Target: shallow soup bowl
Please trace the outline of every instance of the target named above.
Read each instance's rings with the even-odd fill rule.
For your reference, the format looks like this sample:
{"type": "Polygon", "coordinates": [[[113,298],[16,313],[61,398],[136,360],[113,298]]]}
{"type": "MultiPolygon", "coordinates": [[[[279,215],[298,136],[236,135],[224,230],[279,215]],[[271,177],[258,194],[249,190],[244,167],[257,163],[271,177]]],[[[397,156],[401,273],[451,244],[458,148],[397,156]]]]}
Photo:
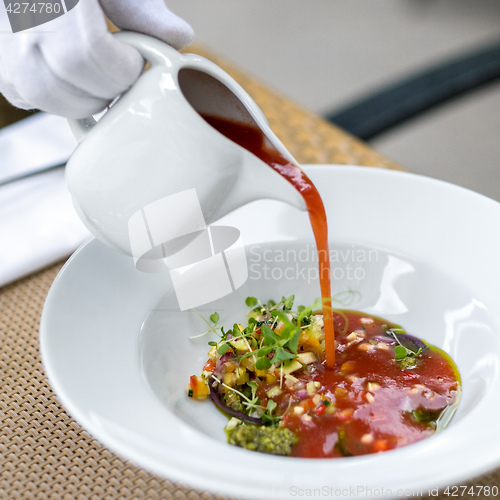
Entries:
{"type": "Polygon", "coordinates": [[[365,456],[334,459],[303,459],[266,455],[229,446],[223,429],[227,420],[210,401],[198,402],[185,397],[189,377],[200,372],[206,360],[210,336],[204,319],[217,310],[222,326],[245,321],[245,296],[255,296],[265,301],[295,294],[297,303],[310,304],[319,296],[316,254],[307,214],[276,201],[259,201],[242,207],[219,222],[239,229],[246,251],[248,279],[241,288],[221,299],[194,310],[180,311],[168,273],[150,275],[136,270],[131,259],[91,239],[68,261],[53,285],[46,302],[41,323],[41,349],[45,368],[54,390],[71,415],[99,441],[127,459],[159,475],[205,491],[245,498],[276,499],[311,496],[342,498],[387,498],[442,493],[447,486],[462,484],[500,465],[500,440],[496,421],[500,408],[500,231],[500,204],[468,190],[422,176],[386,170],[344,166],[318,165],[303,167],[323,196],[329,223],[333,286],[336,307],[363,310],[402,325],[408,332],[447,351],[457,364],[464,389],[458,410],[447,428],[427,439],[399,449],[365,456]]]}

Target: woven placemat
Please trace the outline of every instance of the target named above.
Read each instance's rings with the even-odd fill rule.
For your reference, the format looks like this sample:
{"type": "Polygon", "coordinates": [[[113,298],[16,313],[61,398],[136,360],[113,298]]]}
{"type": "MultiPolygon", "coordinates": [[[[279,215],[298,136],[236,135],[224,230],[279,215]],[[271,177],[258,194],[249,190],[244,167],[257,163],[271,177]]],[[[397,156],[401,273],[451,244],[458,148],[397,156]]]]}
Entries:
{"type": "MultiPolygon", "coordinates": [[[[220,499],[221,497],[194,490],[153,475],[115,455],[96,441],[70,417],[59,403],[47,382],[40,357],[38,339],[38,326],[43,305],[50,286],[63,264],[59,263],[43,271],[0,289],[0,370],[2,386],[0,397],[0,498],[11,499],[96,500],[135,499],[220,499]]],[[[338,163],[396,168],[400,167],[348,135],[301,108],[235,68],[217,60],[244,86],[265,112],[273,129],[295,157],[302,163],[338,163]]],[[[488,486],[498,485],[500,481],[500,469],[469,484],[488,486]]],[[[0,101],[0,110],[4,115],[4,124],[10,108],[0,101]]],[[[17,117],[24,116],[23,112],[14,111],[17,117]]],[[[475,499],[492,497],[475,495],[475,499]]],[[[450,497],[439,495],[443,499],[450,497]]]]}

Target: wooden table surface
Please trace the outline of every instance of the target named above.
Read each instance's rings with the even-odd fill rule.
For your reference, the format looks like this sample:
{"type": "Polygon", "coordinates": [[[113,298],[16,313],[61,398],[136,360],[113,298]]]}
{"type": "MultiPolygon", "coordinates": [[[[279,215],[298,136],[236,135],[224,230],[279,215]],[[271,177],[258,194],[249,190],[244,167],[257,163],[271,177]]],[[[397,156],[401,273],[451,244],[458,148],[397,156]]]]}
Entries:
{"type": "MultiPolygon", "coordinates": [[[[40,272],[0,289],[0,371],[2,378],[2,390],[0,396],[0,498],[11,499],[129,499],[212,499],[220,497],[195,490],[149,473],[131,464],[102,446],[74,421],[57,400],[46,379],[39,352],[38,330],[41,311],[50,286],[63,263],[63,261],[40,272]]],[[[229,72],[251,95],[266,115],[273,130],[300,163],[331,163],[360,165],[399,169],[398,165],[361,142],[294,103],[243,72],[208,53],[199,46],[192,50],[209,57],[229,72]]],[[[14,109],[0,98],[0,126],[4,126],[30,114],[14,109]]],[[[494,486],[500,484],[500,469],[466,484],[494,486]]],[[[450,498],[441,494],[441,499],[450,498]]]]}

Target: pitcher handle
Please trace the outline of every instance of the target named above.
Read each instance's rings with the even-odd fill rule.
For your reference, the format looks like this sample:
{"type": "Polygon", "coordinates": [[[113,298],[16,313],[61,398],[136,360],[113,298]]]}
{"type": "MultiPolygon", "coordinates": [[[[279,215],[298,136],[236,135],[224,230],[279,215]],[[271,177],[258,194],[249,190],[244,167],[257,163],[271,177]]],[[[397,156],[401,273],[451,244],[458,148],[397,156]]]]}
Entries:
{"type": "MultiPolygon", "coordinates": [[[[133,32],[121,31],[112,34],[120,40],[120,41],[134,47],[153,67],[161,64],[174,70],[180,67],[182,59],[182,55],[176,50],[163,42],[149,36],[133,32]]],[[[97,123],[93,116],[81,119],[67,119],[71,130],[78,142],[82,141],[88,133],[97,123]]]]}

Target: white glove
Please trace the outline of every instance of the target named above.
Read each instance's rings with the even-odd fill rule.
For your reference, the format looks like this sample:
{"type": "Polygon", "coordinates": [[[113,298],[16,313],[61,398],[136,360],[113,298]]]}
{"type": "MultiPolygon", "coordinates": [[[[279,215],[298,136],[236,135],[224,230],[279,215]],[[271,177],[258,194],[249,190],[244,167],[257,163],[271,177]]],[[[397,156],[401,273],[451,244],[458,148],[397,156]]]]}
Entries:
{"type": "Polygon", "coordinates": [[[11,34],[10,24],[5,9],[0,4],[0,92],[15,106],[26,109],[37,109],[71,118],[83,118],[101,111],[117,96],[130,87],[140,75],[144,65],[144,60],[137,50],[116,40],[108,31],[104,13],[118,28],[144,33],[160,39],[177,49],[185,47],[193,41],[194,35],[192,28],[185,22],[167,9],[163,0],[81,0],[76,6],[64,15],[37,27],[11,34]]]}

